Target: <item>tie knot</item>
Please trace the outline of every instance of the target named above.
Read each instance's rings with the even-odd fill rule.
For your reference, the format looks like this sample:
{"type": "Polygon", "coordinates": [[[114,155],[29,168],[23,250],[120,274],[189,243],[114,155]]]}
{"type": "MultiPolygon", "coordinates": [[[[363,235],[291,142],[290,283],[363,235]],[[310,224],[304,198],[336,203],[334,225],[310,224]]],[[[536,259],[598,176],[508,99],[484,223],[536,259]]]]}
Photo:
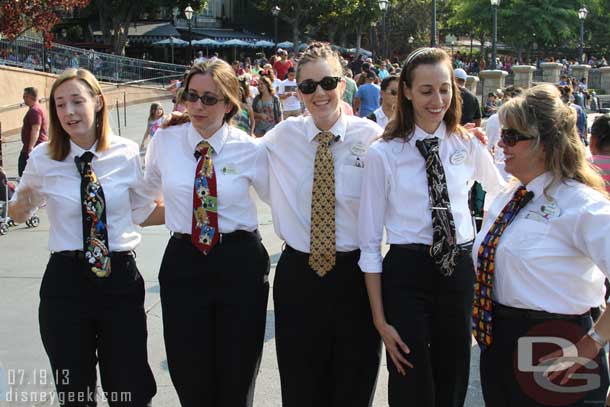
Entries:
{"type": "Polygon", "coordinates": [[[513,200],[519,202],[520,206],[521,207],[525,206],[534,196],[534,193],[531,191],[527,191],[527,190],[524,186],[520,186],[515,192],[513,198],[513,200]]]}
{"type": "Polygon", "coordinates": [[[87,151],[81,155],[80,158],[81,162],[85,163],[89,163],[91,162],[94,155],[91,151],[87,151]]]}
{"type": "Polygon", "coordinates": [[[78,171],[82,176],[84,173],[85,169],[91,162],[94,155],[91,151],[87,151],[80,156],[75,156],[74,159],[78,171]]]}
{"type": "Polygon", "coordinates": [[[197,159],[201,156],[206,154],[211,147],[211,146],[208,141],[205,140],[198,143],[195,149],[195,153],[194,154],[197,159]]]}
{"type": "Polygon", "coordinates": [[[326,132],[320,132],[316,137],[318,141],[321,145],[324,145],[330,147],[331,142],[333,141],[335,137],[333,133],[324,131],[326,132]]]}

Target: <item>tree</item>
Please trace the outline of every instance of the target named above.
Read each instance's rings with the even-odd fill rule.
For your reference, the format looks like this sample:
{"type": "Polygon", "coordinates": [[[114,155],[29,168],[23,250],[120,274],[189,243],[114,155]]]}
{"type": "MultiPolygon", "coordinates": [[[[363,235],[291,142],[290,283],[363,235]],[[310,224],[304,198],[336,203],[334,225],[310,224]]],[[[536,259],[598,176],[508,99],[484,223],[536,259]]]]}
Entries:
{"type": "Polygon", "coordinates": [[[53,37],[51,30],[56,24],[60,22],[62,13],[67,12],[76,8],[82,8],[88,5],[91,0],[0,0],[0,33],[4,35],[10,40],[14,39],[28,30],[33,28],[42,34],[45,43],[45,47],[50,48],[53,37]]]}
{"type": "Polygon", "coordinates": [[[288,0],[257,0],[257,9],[264,13],[270,13],[271,8],[276,5],[281,9],[278,18],[292,27],[292,41],[295,48],[298,47],[302,33],[309,22],[319,15],[319,11],[325,8],[328,2],[323,0],[302,0],[298,1],[288,0]]]}

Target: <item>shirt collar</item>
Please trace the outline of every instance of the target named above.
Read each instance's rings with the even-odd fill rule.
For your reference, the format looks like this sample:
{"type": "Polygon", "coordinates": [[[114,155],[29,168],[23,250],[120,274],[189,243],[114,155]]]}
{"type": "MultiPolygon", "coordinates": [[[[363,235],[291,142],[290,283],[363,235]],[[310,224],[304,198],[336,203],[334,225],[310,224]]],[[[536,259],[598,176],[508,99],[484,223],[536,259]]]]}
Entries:
{"type": "MultiPolygon", "coordinates": [[[[227,123],[224,123],[219,130],[216,131],[211,137],[205,140],[211,145],[213,150],[216,154],[220,154],[221,151],[226,142],[228,135],[229,129],[227,123]]],[[[204,140],[197,130],[193,127],[192,123],[189,123],[188,128],[188,140],[193,152],[194,152],[197,146],[200,142],[204,140]]]]}
{"type": "Polygon", "coordinates": [[[546,187],[552,182],[552,172],[547,171],[532,180],[525,186],[527,190],[533,192],[535,198],[542,196],[546,187]]]}
{"type": "MultiPolygon", "coordinates": [[[[340,116],[336,123],[328,130],[335,135],[336,140],[343,142],[347,128],[347,120],[344,114],[342,112],[340,116]],[[339,139],[336,138],[338,135],[339,139]]],[[[321,131],[315,124],[314,120],[311,116],[307,116],[305,124],[306,128],[306,136],[310,144],[321,131]]]]}
{"type": "Polygon", "coordinates": [[[70,139],[70,145],[71,149],[70,150],[69,157],[77,157],[75,156],[81,157],[86,151],[90,151],[96,158],[98,158],[102,155],[97,151],[97,146],[98,142],[96,139],[96,141],[91,148],[87,150],[82,148],[75,143],[70,139]]]}
{"type": "Polygon", "coordinates": [[[380,108],[376,109],[375,113],[379,118],[383,120],[383,119],[387,119],[387,117],[384,112],[382,107],[378,107],[380,108]]]}
{"type": "Polygon", "coordinates": [[[446,126],[444,121],[441,121],[439,126],[434,133],[430,134],[426,132],[418,126],[416,124],[413,136],[409,141],[409,143],[414,145],[416,141],[429,138],[438,137],[439,141],[444,139],[447,131],[446,126]]]}

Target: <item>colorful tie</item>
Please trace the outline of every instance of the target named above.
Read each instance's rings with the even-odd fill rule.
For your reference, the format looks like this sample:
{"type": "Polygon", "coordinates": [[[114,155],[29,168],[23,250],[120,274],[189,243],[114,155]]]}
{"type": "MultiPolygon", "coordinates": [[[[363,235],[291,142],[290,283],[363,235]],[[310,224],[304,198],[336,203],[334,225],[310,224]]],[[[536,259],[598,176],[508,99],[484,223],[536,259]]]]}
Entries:
{"type": "Polygon", "coordinates": [[[91,271],[98,277],[108,277],[111,272],[111,262],[109,250],[106,215],[106,206],[104,194],[102,187],[93,170],[91,161],[93,157],[93,152],[87,151],[80,157],[75,157],[75,163],[81,177],[82,227],[83,225],[83,250],[84,256],[87,262],[91,267],[91,271]]]}
{"type": "Polygon", "coordinates": [[[486,235],[482,242],[478,252],[477,269],[477,281],[475,285],[475,292],[473,316],[473,333],[482,350],[491,345],[493,340],[492,327],[492,301],[491,297],[495,267],[494,263],[496,251],[501,236],[504,231],[518,213],[534,196],[533,192],[528,192],[523,185],[517,189],[512,198],[506,205],[500,213],[486,235]]]}
{"type": "Polygon", "coordinates": [[[331,132],[321,132],[316,137],[319,144],[316,152],[314,170],[314,176],[312,192],[311,213],[310,251],[309,262],[310,267],[321,277],[325,276],[334,266],[336,262],[335,209],[335,184],[334,161],[333,155],[330,149],[334,136],[331,132]]]}
{"type": "Polygon", "coordinates": [[[193,245],[206,256],[219,240],[217,205],[217,189],[215,173],[212,160],[212,155],[213,149],[207,141],[201,141],[197,146],[194,154],[198,162],[195,176],[193,194],[193,211],[191,235],[193,245]]]}
{"type": "Polygon", "coordinates": [[[426,169],[428,184],[429,200],[431,208],[433,233],[433,242],[430,251],[433,260],[444,276],[450,276],[453,272],[455,268],[455,259],[458,253],[456,238],[456,233],[454,219],[451,211],[451,207],[445,174],[439,154],[439,149],[438,138],[435,137],[416,141],[416,145],[419,151],[426,161],[426,169]]]}

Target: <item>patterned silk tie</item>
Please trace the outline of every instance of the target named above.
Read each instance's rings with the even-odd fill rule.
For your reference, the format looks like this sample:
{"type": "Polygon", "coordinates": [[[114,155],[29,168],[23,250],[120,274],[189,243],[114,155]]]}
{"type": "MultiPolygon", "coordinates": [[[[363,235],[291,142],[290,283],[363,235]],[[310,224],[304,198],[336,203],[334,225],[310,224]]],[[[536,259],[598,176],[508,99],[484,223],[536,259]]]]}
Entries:
{"type": "Polygon", "coordinates": [[[473,316],[473,333],[482,350],[491,345],[493,341],[492,324],[492,300],[491,298],[495,266],[494,264],[496,251],[501,235],[517,214],[534,196],[533,192],[529,192],[522,186],[517,189],[512,198],[506,205],[500,213],[486,235],[482,242],[478,252],[477,269],[477,281],[475,285],[475,292],[473,316]]]}
{"type": "Polygon", "coordinates": [[[314,176],[312,192],[311,213],[310,251],[309,262],[310,267],[321,277],[325,276],[334,266],[336,262],[335,209],[335,183],[334,160],[330,146],[335,136],[329,132],[321,132],[316,137],[319,142],[315,157],[314,176]]]}
{"type": "Polygon", "coordinates": [[[439,154],[439,149],[438,138],[435,137],[416,141],[416,145],[419,151],[426,161],[426,170],[428,183],[429,201],[431,206],[433,235],[433,242],[431,248],[430,253],[434,261],[444,276],[450,276],[453,272],[455,268],[455,259],[458,253],[456,238],[456,233],[454,219],[452,214],[446,178],[442,163],[439,154]]]}
{"type": "Polygon", "coordinates": [[[191,236],[193,245],[206,256],[219,240],[217,205],[217,189],[215,173],[212,160],[212,153],[213,149],[207,141],[202,141],[196,146],[195,157],[198,161],[194,182],[193,197],[193,210],[191,236]]]}
{"type": "Polygon", "coordinates": [[[83,225],[83,250],[84,256],[87,262],[91,267],[91,271],[98,277],[108,277],[111,272],[111,263],[108,240],[106,213],[106,204],[103,189],[93,170],[91,161],[94,156],[92,152],[87,151],[80,157],[75,157],[75,163],[81,177],[82,227],[83,225]]]}

